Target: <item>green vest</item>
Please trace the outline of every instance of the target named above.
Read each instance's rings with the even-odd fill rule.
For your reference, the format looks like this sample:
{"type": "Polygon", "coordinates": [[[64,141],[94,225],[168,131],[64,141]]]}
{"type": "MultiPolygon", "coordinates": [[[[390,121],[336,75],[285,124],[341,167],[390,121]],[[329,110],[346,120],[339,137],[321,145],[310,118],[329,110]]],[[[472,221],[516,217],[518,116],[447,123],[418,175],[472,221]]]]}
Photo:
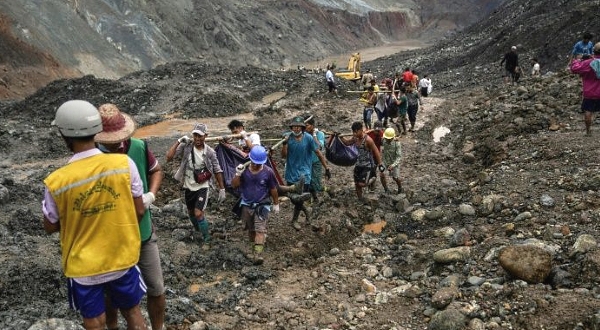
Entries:
{"type": "MultiPolygon", "coordinates": [[[[130,138],[130,145],[127,154],[134,162],[138,169],[143,185],[143,192],[146,193],[149,191],[148,174],[148,168],[150,164],[147,163],[146,145],[144,141],[136,138],[130,138]]],[[[147,209],[142,219],[139,224],[142,243],[147,240],[152,236],[152,225],[150,209],[147,209]]]]}

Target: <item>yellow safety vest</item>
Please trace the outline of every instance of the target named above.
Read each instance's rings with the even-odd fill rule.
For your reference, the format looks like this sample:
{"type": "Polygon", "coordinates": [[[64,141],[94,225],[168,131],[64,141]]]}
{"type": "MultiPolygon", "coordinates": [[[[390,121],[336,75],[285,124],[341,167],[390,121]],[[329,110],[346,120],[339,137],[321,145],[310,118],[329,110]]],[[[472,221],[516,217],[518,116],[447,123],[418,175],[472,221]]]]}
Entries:
{"type": "Polygon", "coordinates": [[[92,276],[129,268],[138,263],[141,243],[139,227],[131,190],[131,182],[128,156],[121,154],[99,154],[72,162],[50,174],[44,181],[57,204],[60,227],[60,238],[62,253],[62,267],[67,277],[81,277],[92,276]]]}

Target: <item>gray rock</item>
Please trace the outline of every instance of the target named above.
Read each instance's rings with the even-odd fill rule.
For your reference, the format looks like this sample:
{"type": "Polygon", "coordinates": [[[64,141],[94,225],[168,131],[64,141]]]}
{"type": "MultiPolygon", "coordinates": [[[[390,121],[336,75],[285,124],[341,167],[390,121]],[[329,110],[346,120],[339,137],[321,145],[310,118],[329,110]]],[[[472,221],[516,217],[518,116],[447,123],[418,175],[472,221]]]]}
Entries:
{"type": "Polygon", "coordinates": [[[455,287],[443,287],[433,294],[431,301],[432,306],[438,309],[443,309],[452,302],[455,298],[459,296],[459,290],[455,287]]]}
{"type": "Polygon", "coordinates": [[[579,253],[585,253],[593,249],[597,249],[597,242],[595,238],[591,235],[587,234],[581,234],[577,239],[573,246],[571,251],[570,256],[573,256],[579,253]]]}
{"type": "Polygon", "coordinates": [[[467,320],[465,316],[456,310],[450,309],[448,310],[440,311],[433,316],[428,326],[428,330],[463,330],[466,325],[467,320]]]}
{"type": "Polygon", "coordinates": [[[468,216],[472,216],[476,214],[476,212],[475,208],[471,205],[463,203],[459,205],[459,210],[458,210],[460,214],[468,216]]]}
{"type": "Polygon", "coordinates": [[[32,325],[28,330],[46,330],[50,329],[55,330],[85,330],[80,324],[80,322],[76,322],[62,319],[53,318],[50,319],[39,321],[32,325]]]}
{"type": "Polygon", "coordinates": [[[543,194],[540,198],[540,204],[545,207],[554,207],[555,205],[555,200],[551,196],[547,194],[543,194]]]}
{"type": "Polygon", "coordinates": [[[466,260],[470,255],[470,247],[466,247],[458,247],[447,249],[437,251],[433,254],[433,258],[435,262],[444,264],[459,261],[466,260]]]}
{"type": "Polygon", "coordinates": [[[0,184],[0,204],[6,204],[9,200],[10,198],[10,194],[8,188],[7,189],[4,185],[0,184]]]}

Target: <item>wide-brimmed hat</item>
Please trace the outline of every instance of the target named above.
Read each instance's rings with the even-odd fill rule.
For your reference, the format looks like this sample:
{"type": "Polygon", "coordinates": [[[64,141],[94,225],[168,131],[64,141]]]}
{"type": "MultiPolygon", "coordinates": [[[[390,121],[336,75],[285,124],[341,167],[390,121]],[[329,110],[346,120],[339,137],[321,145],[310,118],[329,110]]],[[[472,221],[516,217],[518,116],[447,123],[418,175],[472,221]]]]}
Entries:
{"type": "Polygon", "coordinates": [[[197,123],[196,123],[192,131],[192,134],[197,134],[202,136],[206,135],[207,131],[207,127],[205,124],[197,123]]]}
{"type": "Polygon", "coordinates": [[[105,143],[110,144],[115,143],[119,143],[128,139],[132,136],[135,130],[135,123],[131,116],[120,111],[118,107],[114,104],[103,104],[98,108],[102,121],[103,131],[95,135],[95,141],[99,143],[105,143]]]}

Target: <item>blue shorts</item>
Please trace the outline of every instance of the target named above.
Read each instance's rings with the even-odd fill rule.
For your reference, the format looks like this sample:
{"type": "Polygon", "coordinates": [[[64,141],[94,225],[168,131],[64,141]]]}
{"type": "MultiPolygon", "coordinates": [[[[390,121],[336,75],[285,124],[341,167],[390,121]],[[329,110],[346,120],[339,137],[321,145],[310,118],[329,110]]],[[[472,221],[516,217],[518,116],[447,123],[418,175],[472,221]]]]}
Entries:
{"type": "Polygon", "coordinates": [[[600,112],[600,99],[586,99],[584,98],[581,105],[581,109],[582,111],[591,112],[600,112]]]}
{"type": "Polygon", "coordinates": [[[94,318],[104,313],[106,309],[105,304],[105,293],[109,298],[113,307],[120,309],[128,309],[134,307],[139,304],[146,291],[146,286],[142,278],[138,266],[133,266],[123,276],[115,280],[100,284],[94,285],[84,285],[77,283],[74,279],[68,278],[68,284],[69,304],[72,309],[79,311],[83,318],[94,318]]]}

